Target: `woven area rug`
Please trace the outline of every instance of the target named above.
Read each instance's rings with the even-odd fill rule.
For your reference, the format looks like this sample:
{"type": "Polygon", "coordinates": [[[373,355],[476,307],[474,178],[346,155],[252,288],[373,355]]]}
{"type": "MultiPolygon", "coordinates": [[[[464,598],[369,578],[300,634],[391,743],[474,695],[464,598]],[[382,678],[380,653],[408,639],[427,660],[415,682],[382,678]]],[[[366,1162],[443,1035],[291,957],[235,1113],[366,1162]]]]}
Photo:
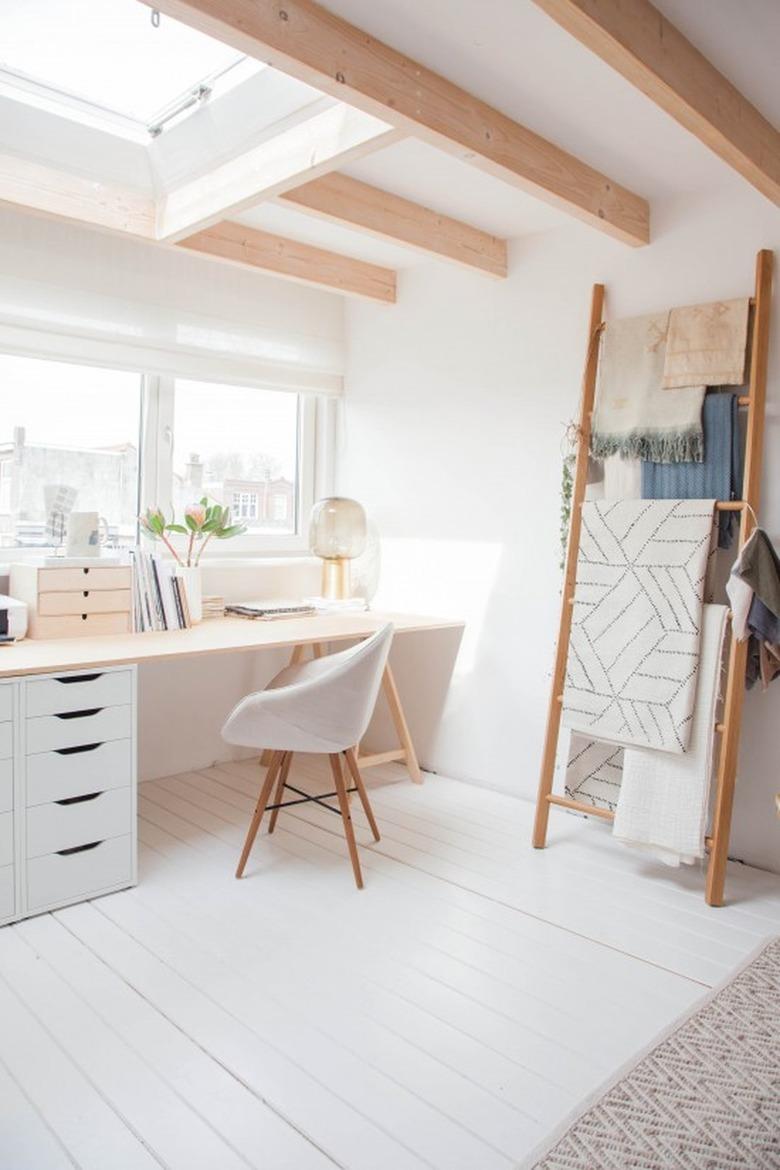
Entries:
{"type": "Polygon", "coordinates": [[[568,1120],[546,1144],[544,1153],[537,1152],[523,1164],[524,1170],[773,1170],[780,1169],[780,937],[765,943],[727,983],[694,1008],[659,1041],[620,1072],[573,1120],[568,1120]]]}

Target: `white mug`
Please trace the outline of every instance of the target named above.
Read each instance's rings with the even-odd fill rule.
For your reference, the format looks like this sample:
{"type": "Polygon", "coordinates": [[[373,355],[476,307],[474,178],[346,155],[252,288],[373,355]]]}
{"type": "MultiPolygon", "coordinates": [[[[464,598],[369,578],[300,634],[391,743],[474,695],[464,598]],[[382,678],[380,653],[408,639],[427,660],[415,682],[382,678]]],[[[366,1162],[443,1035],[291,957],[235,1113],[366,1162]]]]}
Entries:
{"type": "Polygon", "coordinates": [[[108,535],[108,528],[107,521],[96,512],[77,512],[73,511],[68,518],[68,526],[66,552],[67,557],[99,557],[101,552],[101,545],[106,542],[108,535]]]}

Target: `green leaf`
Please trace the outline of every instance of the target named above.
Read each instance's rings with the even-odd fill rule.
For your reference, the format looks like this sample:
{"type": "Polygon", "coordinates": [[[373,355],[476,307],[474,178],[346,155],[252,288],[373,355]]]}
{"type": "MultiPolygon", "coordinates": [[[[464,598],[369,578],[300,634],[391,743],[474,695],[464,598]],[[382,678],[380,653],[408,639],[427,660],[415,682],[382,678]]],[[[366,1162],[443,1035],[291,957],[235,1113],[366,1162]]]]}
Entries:
{"type": "Polygon", "coordinates": [[[167,526],[167,531],[187,535],[189,530],[183,526],[183,525],[171,522],[167,526]]]}

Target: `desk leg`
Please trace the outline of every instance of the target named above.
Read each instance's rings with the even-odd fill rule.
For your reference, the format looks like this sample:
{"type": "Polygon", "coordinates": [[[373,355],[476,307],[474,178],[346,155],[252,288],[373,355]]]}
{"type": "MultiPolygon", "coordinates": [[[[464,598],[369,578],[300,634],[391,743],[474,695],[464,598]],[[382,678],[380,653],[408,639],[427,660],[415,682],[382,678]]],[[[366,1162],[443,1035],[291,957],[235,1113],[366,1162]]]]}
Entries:
{"type": "Polygon", "coordinates": [[[389,762],[404,762],[414,783],[422,783],[423,779],[391,667],[388,662],[383,675],[382,686],[401,748],[359,757],[358,762],[360,768],[372,767],[389,762]]]}

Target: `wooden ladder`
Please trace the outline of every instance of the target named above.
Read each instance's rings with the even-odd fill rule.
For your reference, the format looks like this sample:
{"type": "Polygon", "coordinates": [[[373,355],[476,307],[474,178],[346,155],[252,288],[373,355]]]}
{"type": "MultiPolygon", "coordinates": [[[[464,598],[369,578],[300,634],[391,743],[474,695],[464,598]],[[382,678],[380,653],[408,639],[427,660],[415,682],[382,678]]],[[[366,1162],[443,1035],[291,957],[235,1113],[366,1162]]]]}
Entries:
{"type": "MultiPolygon", "coordinates": [[[[573,611],[575,581],[581,531],[582,510],[585,494],[598,362],[598,338],[603,325],[604,285],[598,284],[593,287],[580,412],[578,445],[572,493],[571,517],[563,586],[559,634],[554,665],[532,841],[534,848],[545,847],[550,808],[557,806],[612,821],[614,813],[552,793],[562,709],[562,703],[573,611]]],[[[759,505],[763,444],[772,283],[773,252],[764,249],[757,254],[752,315],[749,390],[738,402],[748,410],[742,501],[718,501],[716,508],[741,512],[738,545],[741,549],[752,531],[759,505]]],[[[748,642],[738,642],[732,631],[722,718],[715,731],[721,738],[711,836],[705,840],[710,853],[706,883],[706,902],[713,907],[723,904],[744,695],[748,642]]]]}

